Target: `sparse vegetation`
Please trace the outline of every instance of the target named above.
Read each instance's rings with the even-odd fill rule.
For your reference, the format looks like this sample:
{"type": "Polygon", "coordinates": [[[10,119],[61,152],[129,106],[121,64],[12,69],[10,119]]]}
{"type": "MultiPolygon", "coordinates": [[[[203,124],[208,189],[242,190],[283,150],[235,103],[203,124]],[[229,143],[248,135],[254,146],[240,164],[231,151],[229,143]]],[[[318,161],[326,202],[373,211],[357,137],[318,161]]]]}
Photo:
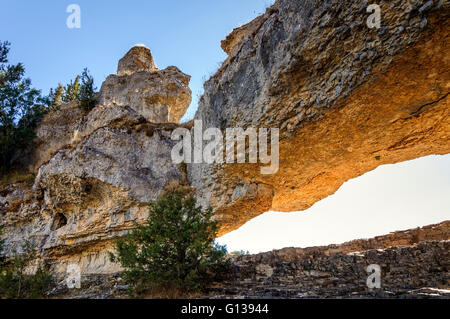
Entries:
{"type": "MultiPolygon", "coordinates": [[[[35,272],[30,272],[29,269],[32,263],[36,258],[36,250],[34,246],[27,241],[23,245],[21,254],[15,254],[15,256],[11,258],[7,258],[2,254],[4,241],[0,241],[0,299],[30,299],[43,298],[46,292],[50,290],[55,285],[55,281],[51,273],[48,265],[37,265],[35,272]]],[[[0,227],[0,237],[2,230],[0,227]]]]}
{"type": "Polygon", "coordinates": [[[232,256],[241,256],[248,255],[251,253],[248,251],[241,250],[239,251],[234,251],[229,254],[232,256]]]}
{"type": "Polygon", "coordinates": [[[35,174],[24,171],[17,170],[13,170],[0,176],[0,189],[8,185],[12,184],[21,183],[25,183],[28,185],[32,185],[34,182],[35,178],[35,174]]]}
{"type": "Polygon", "coordinates": [[[59,106],[64,103],[64,95],[65,89],[64,87],[60,82],[55,90],[51,89],[48,97],[49,100],[47,104],[50,105],[48,106],[55,109],[59,109],[59,106]]]}
{"type": "Polygon", "coordinates": [[[13,65],[8,64],[8,55],[10,48],[10,42],[0,42],[0,175],[5,174],[14,167],[18,159],[23,154],[31,147],[36,136],[34,131],[37,125],[42,119],[47,112],[57,109],[64,103],[72,101],[79,101],[79,105],[83,110],[88,111],[95,106],[95,93],[94,80],[87,69],[86,69],[66,86],[59,84],[56,89],[50,90],[50,94],[43,98],[40,91],[31,87],[31,80],[25,77],[25,71],[24,66],[20,63],[13,65]]]}
{"type": "Polygon", "coordinates": [[[217,232],[217,223],[211,220],[212,216],[212,209],[204,210],[196,204],[196,201],[191,194],[185,194],[179,191],[174,191],[165,195],[155,203],[150,205],[149,216],[145,224],[139,226],[127,237],[118,240],[115,253],[110,254],[112,262],[119,262],[124,269],[122,276],[131,287],[131,292],[136,295],[150,294],[154,291],[165,292],[166,297],[180,297],[180,291],[186,295],[201,291],[209,281],[219,279],[227,270],[230,264],[225,247],[214,244],[217,232]]]}
{"type": "Polygon", "coordinates": [[[180,163],[180,169],[182,172],[182,173],[187,175],[188,171],[187,170],[187,164],[185,162],[181,162],[183,163],[180,163]]]}
{"type": "Polygon", "coordinates": [[[77,75],[74,80],[71,80],[70,83],[65,86],[59,83],[56,89],[51,89],[48,98],[48,103],[47,103],[50,107],[58,109],[60,105],[73,101],[79,101],[79,105],[84,111],[88,111],[95,106],[95,99],[94,97],[96,89],[94,86],[94,79],[90,74],[87,68],[85,68],[81,75],[77,75]]]}
{"type": "Polygon", "coordinates": [[[24,77],[25,70],[22,64],[12,65],[8,64],[8,55],[10,47],[10,42],[0,42],[0,174],[11,168],[19,150],[24,150],[31,145],[35,136],[34,129],[42,117],[45,112],[45,99],[42,98],[39,90],[31,88],[31,80],[24,77]]]}

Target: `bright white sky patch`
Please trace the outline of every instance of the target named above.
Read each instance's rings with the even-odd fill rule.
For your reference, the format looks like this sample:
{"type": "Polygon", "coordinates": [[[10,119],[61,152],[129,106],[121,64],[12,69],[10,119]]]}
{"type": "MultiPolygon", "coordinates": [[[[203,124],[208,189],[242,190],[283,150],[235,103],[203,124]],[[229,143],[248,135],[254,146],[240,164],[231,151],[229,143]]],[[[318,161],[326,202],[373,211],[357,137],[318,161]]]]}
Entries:
{"type": "Polygon", "coordinates": [[[306,247],[342,243],[353,239],[368,238],[399,230],[404,230],[437,223],[450,219],[450,155],[443,156],[431,156],[393,165],[386,165],[353,180],[348,181],[333,195],[317,203],[307,211],[291,213],[268,212],[252,220],[237,230],[218,239],[218,243],[227,245],[229,251],[245,250],[254,253],[287,247],[306,247]]]}

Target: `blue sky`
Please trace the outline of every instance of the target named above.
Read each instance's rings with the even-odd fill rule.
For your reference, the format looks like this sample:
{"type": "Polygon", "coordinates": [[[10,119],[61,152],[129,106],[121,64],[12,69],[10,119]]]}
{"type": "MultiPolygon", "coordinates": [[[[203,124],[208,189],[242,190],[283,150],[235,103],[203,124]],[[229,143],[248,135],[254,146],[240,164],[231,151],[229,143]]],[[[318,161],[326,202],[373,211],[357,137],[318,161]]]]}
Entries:
{"type": "Polygon", "coordinates": [[[158,68],[174,65],[193,77],[190,86],[193,92],[193,101],[184,119],[191,119],[195,112],[199,95],[203,92],[203,81],[216,71],[219,65],[226,57],[219,44],[232,29],[248,22],[262,13],[274,0],[217,0],[213,1],[201,0],[182,1],[178,0],[134,0],[130,1],[80,0],[47,0],[41,1],[19,0],[2,0],[0,26],[1,33],[0,40],[11,42],[10,63],[22,62],[25,66],[27,76],[31,78],[34,86],[47,94],[50,88],[56,86],[60,82],[66,83],[82,71],[84,67],[88,67],[95,79],[98,88],[108,75],[116,72],[118,60],[136,43],[143,43],[151,49],[158,68]],[[69,15],[65,9],[71,4],[78,4],[81,9],[81,29],[68,29],[65,23],[69,15]]]}

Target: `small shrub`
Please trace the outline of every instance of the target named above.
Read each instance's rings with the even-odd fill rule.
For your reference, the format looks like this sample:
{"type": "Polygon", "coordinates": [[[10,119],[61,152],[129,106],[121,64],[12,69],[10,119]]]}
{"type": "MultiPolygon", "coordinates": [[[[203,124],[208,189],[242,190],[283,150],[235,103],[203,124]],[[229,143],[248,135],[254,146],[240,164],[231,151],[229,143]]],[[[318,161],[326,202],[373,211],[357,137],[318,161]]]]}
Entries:
{"type": "Polygon", "coordinates": [[[229,254],[232,256],[241,256],[248,255],[251,253],[248,251],[241,250],[239,251],[234,251],[229,254]]]}
{"type": "Polygon", "coordinates": [[[175,297],[169,293],[183,291],[187,294],[202,290],[209,281],[220,279],[222,275],[226,273],[230,264],[225,247],[214,244],[217,232],[217,223],[211,220],[212,209],[204,210],[196,205],[196,201],[192,195],[184,195],[180,192],[176,191],[165,195],[155,203],[150,205],[149,216],[144,225],[139,225],[129,236],[119,240],[116,245],[116,254],[110,253],[112,262],[119,262],[124,269],[122,276],[131,287],[131,292],[137,295],[141,295],[152,291],[165,291],[169,297],[175,297]]]}
{"type": "Polygon", "coordinates": [[[33,173],[31,173],[26,176],[24,181],[28,186],[32,186],[33,185],[36,178],[36,175],[33,173]]]}
{"type": "Polygon", "coordinates": [[[64,102],[65,87],[64,87],[60,82],[55,90],[51,89],[49,94],[47,98],[48,100],[46,104],[52,109],[55,110],[59,110],[60,108],[60,104],[61,106],[64,102]]]}
{"type": "Polygon", "coordinates": [[[35,178],[35,174],[24,171],[18,170],[12,170],[8,171],[0,169],[0,188],[4,187],[11,184],[20,183],[25,183],[28,185],[32,185],[34,182],[35,178]]]}
{"type": "Polygon", "coordinates": [[[66,85],[63,96],[62,98],[63,102],[68,102],[73,101],[78,99],[80,92],[80,77],[78,74],[75,79],[70,81],[70,83],[66,85]]]}
{"type": "Polygon", "coordinates": [[[183,174],[186,175],[188,174],[188,170],[187,165],[185,162],[181,162],[183,163],[180,163],[180,169],[183,174]]]}

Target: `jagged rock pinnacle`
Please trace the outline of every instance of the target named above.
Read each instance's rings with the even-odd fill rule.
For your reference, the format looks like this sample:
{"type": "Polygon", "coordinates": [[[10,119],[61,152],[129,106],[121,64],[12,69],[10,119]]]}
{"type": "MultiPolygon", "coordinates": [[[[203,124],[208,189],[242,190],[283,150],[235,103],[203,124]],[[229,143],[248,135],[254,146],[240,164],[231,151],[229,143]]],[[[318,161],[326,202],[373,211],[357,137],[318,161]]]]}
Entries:
{"type": "Polygon", "coordinates": [[[184,115],[191,102],[191,91],[189,87],[190,76],[182,72],[174,66],[170,66],[163,70],[159,70],[156,66],[150,49],[141,44],[132,47],[124,57],[119,61],[117,74],[112,74],[106,79],[101,88],[98,103],[105,106],[120,106],[129,107],[142,116],[148,121],[154,123],[168,123],[166,122],[178,123],[184,115]]]}
{"type": "Polygon", "coordinates": [[[149,49],[143,45],[136,45],[130,49],[126,55],[119,61],[117,74],[120,76],[126,75],[130,75],[134,73],[142,71],[151,72],[155,72],[159,70],[156,66],[150,49],[149,49]]]}

